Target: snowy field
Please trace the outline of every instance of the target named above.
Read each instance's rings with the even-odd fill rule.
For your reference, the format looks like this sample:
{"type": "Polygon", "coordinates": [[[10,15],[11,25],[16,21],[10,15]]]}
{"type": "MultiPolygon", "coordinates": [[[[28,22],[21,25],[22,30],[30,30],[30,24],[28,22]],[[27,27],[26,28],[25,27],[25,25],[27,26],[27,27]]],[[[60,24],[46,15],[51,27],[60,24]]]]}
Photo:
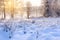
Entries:
{"type": "Polygon", "coordinates": [[[60,18],[42,18],[38,19],[40,18],[34,18],[36,19],[32,19],[18,20],[0,20],[0,40],[60,40],[60,18]]]}

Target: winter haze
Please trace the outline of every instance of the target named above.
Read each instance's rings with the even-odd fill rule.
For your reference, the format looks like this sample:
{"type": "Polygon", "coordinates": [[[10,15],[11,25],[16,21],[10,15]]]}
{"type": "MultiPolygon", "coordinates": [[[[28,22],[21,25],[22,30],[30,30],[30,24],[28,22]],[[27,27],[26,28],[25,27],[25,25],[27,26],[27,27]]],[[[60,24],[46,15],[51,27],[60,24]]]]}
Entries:
{"type": "Polygon", "coordinates": [[[0,0],[0,40],[60,40],[60,0],[0,0]]]}

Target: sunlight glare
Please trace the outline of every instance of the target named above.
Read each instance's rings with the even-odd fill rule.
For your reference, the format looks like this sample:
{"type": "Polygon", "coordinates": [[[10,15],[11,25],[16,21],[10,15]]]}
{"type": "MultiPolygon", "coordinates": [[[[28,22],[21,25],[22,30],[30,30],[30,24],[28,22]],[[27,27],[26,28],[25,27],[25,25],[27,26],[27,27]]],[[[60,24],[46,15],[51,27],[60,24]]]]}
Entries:
{"type": "Polygon", "coordinates": [[[34,6],[40,6],[42,2],[42,0],[24,0],[25,2],[30,1],[33,7],[34,6]]]}

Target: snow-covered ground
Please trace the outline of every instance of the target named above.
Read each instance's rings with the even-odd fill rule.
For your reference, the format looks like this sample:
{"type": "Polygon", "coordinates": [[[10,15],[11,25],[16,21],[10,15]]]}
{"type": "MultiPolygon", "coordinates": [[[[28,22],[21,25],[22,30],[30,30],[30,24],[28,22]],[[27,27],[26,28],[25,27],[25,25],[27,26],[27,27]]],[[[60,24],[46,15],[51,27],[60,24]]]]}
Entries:
{"type": "Polygon", "coordinates": [[[0,21],[0,40],[60,40],[60,18],[35,18],[33,19],[18,20],[6,20],[0,21]]]}

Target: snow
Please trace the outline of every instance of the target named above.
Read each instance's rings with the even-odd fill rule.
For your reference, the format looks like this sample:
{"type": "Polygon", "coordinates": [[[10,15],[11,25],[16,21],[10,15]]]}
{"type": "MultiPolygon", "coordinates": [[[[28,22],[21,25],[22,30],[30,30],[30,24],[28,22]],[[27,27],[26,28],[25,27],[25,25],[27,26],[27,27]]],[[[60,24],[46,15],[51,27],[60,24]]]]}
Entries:
{"type": "Polygon", "coordinates": [[[60,40],[60,18],[33,18],[35,19],[31,19],[17,20],[4,20],[0,22],[0,40],[60,40]]]}

